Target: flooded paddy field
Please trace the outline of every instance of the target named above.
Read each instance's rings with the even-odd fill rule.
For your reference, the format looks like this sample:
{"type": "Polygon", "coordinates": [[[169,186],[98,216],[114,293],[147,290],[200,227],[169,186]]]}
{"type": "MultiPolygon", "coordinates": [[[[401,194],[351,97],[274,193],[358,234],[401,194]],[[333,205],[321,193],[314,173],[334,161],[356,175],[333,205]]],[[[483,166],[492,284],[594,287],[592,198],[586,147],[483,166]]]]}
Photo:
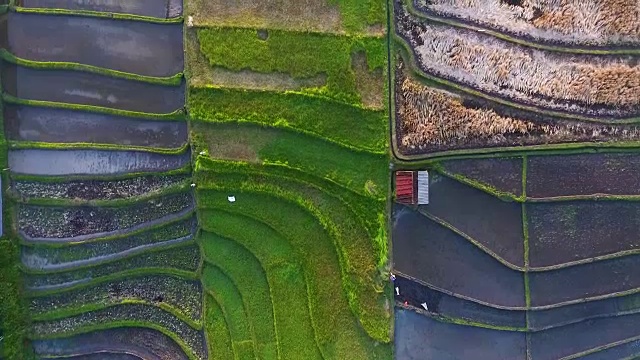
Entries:
{"type": "Polygon", "coordinates": [[[144,231],[138,234],[83,243],[75,243],[62,247],[26,245],[21,247],[21,262],[27,269],[38,270],[57,271],[107,262],[138,254],[150,250],[190,241],[194,238],[196,223],[195,216],[189,218],[168,223],[159,227],[144,231]]]}
{"type": "Polygon", "coordinates": [[[134,354],[144,359],[181,359],[186,360],[187,357],[179,346],[168,336],[157,330],[139,327],[125,327],[112,329],[96,331],[64,338],[33,341],[34,350],[38,355],[49,357],[53,356],[62,357],[78,354],[84,354],[101,351],[126,352],[134,354]]]}
{"type": "Polygon", "coordinates": [[[525,307],[524,278],[522,273],[508,268],[497,260],[454,232],[407,207],[396,205],[393,212],[393,227],[392,234],[394,254],[394,270],[426,282],[432,286],[483,302],[503,307],[525,307]]]}
{"type": "Polygon", "coordinates": [[[549,360],[558,359],[619,341],[629,339],[640,335],[640,327],[637,326],[640,319],[640,314],[608,318],[596,319],[539,332],[535,332],[530,335],[530,350],[532,359],[549,360]]]}
{"type": "Polygon", "coordinates": [[[170,113],[184,108],[184,80],[180,86],[168,86],[118,78],[80,71],[64,70],[52,70],[34,69],[5,63],[2,75],[2,82],[4,91],[13,96],[27,100],[35,100],[104,107],[123,110],[151,113],[170,113]]]}
{"type": "Polygon", "coordinates": [[[116,180],[77,180],[52,182],[48,181],[44,182],[21,180],[13,180],[11,188],[20,198],[37,198],[87,200],[108,200],[123,199],[158,192],[168,187],[174,187],[189,180],[190,176],[186,174],[179,174],[175,175],[147,175],[124,179],[116,180]]]}
{"type": "Polygon", "coordinates": [[[16,56],[27,60],[78,63],[147,76],[164,77],[171,76],[182,72],[184,67],[182,24],[157,24],[148,22],[91,17],[69,16],[10,12],[7,18],[8,40],[8,50],[16,56]]]}
{"type": "Polygon", "coordinates": [[[195,354],[198,359],[205,359],[206,355],[204,335],[201,331],[196,330],[192,328],[175,316],[159,308],[152,306],[133,304],[126,304],[89,312],[78,315],[58,320],[34,322],[33,329],[35,336],[60,335],[73,331],[77,331],[87,327],[98,325],[108,326],[109,322],[128,321],[139,321],[147,323],[154,323],[172,332],[182,339],[195,354]]]}
{"type": "Polygon", "coordinates": [[[538,198],[561,196],[601,194],[622,195],[640,195],[640,157],[635,153],[598,153],[594,154],[559,155],[547,156],[528,156],[527,175],[527,196],[538,198]]]}
{"type": "Polygon", "coordinates": [[[529,327],[534,330],[540,330],[599,317],[607,317],[616,316],[620,314],[628,314],[636,312],[640,312],[640,293],[630,295],[610,298],[596,301],[592,301],[543,310],[529,311],[528,318],[529,327]]]}
{"type": "Polygon", "coordinates": [[[162,304],[170,306],[195,322],[202,320],[202,289],[199,281],[194,281],[166,275],[156,275],[152,276],[129,277],[125,279],[112,281],[62,293],[29,299],[29,307],[30,313],[36,316],[53,310],[58,311],[65,309],[78,309],[90,304],[99,304],[106,307],[129,301],[144,301],[149,304],[158,305],[162,304]]]}
{"type": "Polygon", "coordinates": [[[127,14],[145,16],[160,18],[173,18],[182,15],[182,11],[183,5],[181,0],[171,0],[160,2],[153,0],[17,0],[19,6],[30,8],[49,8],[75,10],[80,10],[95,11],[127,14]]]}
{"type": "Polygon", "coordinates": [[[508,158],[466,159],[444,161],[440,163],[444,170],[450,173],[462,176],[474,181],[482,183],[503,192],[507,192],[519,196],[522,194],[522,170],[523,160],[519,157],[508,158]]]}
{"type": "Polygon", "coordinates": [[[108,144],[170,148],[179,148],[187,142],[187,125],[185,121],[155,121],[117,116],[73,110],[26,106],[5,105],[5,127],[6,135],[9,140],[60,143],[89,143],[108,144]]]}
{"type": "Polygon", "coordinates": [[[420,206],[419,211],[431,214],[448,223],[484,246],[511,264],[518,266],[524,266],[524,242],[522,224],[522,212],[521,205],[515,202],[505,202],[483,191],[461,183],[450,178],[436,174],[430,174],[429,204],[420,206]]]}
{"type": "Polygon", "coordinates": [[[395,309],[395,352],[397,360],[423,360],[427,359],[450,360],[468,359],[481,360],[512,359],[526,359],[526,343],[525,334],[521,332],[501,331],[441,322],[420,314],[400,308],[395,309]]]}
{"type": "Polygon", "coordinates": [[[640,340],[635,340],[603,350],[597,352],[586,356],[580,357],[580,360],[618,360],[625,359],[623,360],[637,359],[638,354],[640,354],[640,340]]]}
{"type": "MultiPolygon", "coordinates": [[[[115,352],[98,352],[94,353],[82,355],[64,357],[65,360],[156,360],[160,360],[160,358],[150,356],[146,357],[141,357],[125,353],[115,352]]],[[[41,360],[48,359],[52,358],[42,357],[41,360]]]]}
{"type": "Polygon", "coordinates": [[[171,195],[145,201],[124,207],[102,207],[90,206],[68,207],[35,206],[22,204],[18,205],[17,216],[18,228],[20,232],[30,239],[67,239],[72,238],[80,241],[79,236],[93,235],[93,237],[99,237],[113,231],[129,229],[145,223],[164,218],[169,215],[182,212],[194,206],[192,194],[188,192],[175,195],[171,195]]]}
{"type": "Polygon", "coordinates": [[[463,319],[479,323],[496,326],[515,328],[526,328],[525,311],[515,310],[504,310],[486,306],[473,302],[454,297],[438,291],[401,276],[397,275],[393,285],[399,288],[400,294],[395,296],[395,300],[417,308],[422,310],[423,308],[421,304],[426,303],[429,313],[455,319],[463,319]]]}
{"type": "Polygon", "coordinates": [[[609,260],[605,260],[556,270],[541,272],[533,272],[529,274],[529,283],[532,307],[552,305],[563,302],[608,295],[620,292],[633,291],[640,289],[640,279],[637,275],[640,271],[640,255],[634,255],[609,260]]]}
{"type": "Polygon", "coordinates": [[[530,252],[529,257],[531,266],[547,266],[582,260],[624,251],[637,250],[640,246],[640,202],[630,201],[595,201],[577,201],[542,203],[530,203],[526,205],[528,218],[529,242],[530,252]]]}
{"type": "Polygon", "coordinates": [[[199,248],[195,245],[190,245],[153,252],[149,252],[128,258],[88,268],[77,270],[57,273],[25,274],[24,279],[25,287],[29,290],[39,291],[52,290],[56,289],[61,290],[74,286],[88,283],[93,279],[97,279],[106,276],[116,274],[119,272],[149,268],[156,268],[171,269],[188,271],[192,272],[198,269],[200,258],[199,248]]]}
{"type": "Polygon", "coordinates": [[[164,172],[185,167],[190,161],[190,154],[187,150],[184,154],[174,155],[161,154],[139,151],[82,150],[57,150],[26,149],[22,150],[11,150],[8,155],[10,168],[13,173],[36,175],[97,175],[120,174],[132,172],[164,172]]]}

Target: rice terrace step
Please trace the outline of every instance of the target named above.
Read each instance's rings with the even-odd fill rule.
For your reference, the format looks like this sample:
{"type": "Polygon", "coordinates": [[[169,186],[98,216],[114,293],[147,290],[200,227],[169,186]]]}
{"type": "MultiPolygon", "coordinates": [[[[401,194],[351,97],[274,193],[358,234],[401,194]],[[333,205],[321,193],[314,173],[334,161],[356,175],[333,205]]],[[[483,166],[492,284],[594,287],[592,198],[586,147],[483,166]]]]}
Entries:
{"type": "Polygon", "coordinates": [[[617,360],[640,359],[640,6],[635,0],[0,0],[0,333],[0,360],[64,359],[75,360],[617,360]]]}

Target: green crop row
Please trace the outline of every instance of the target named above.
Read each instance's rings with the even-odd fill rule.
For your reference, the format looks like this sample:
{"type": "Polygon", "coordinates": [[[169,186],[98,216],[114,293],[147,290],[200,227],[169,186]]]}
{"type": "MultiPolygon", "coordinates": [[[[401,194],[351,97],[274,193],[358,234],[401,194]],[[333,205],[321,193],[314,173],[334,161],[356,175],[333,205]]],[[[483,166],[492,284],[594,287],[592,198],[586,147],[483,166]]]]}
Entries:
{"type": "Polygon", "coordinates": [[[381,25],[381,26],[385,24],[387,20],[386,14],[385,1],[379,0],[329,0],[329,4],[337,4],[339,7],[343,25],[345,29],[350,32],[355,32],[364,30],[367,26],[381,25]]]}
{"type": "Polygon", "coordinates": [[[169,86],[180,86],[183,80],[183,73],[179,73],[169,77],[157,77],[147,76],[130,73],[85,64],[70,62],[59,62],[37,61],[20,58],[12,54],[7,49],[0,49],[0,59],[10,63],[29,68],[36,69],[69,70],[80,71],[118,78],[125,79],[153,84],[169,86]]]}
{"type": "Polygon", "coordinates": [[[185,115],[183,109],[178,109],[170,113],[160,114],[123,110],[111,108],[89,105],[74,104],[48,101],[23,99],[15,97],[7,93],[3,92],[2,95],[2,100],[8,103],[20,105],[47,107],[62,109],[75,110],[98,113],[118,116],[131,117],[143,119],[158,120],[166,120],[173,121],[184,120],[185,115]]]}
{"type": "Polygon", "coordinates": [[[27,13],[51,15],[70,16],[77,16],[94,17],[111,19],[139,21],[160,24],[174,24],[183,22],[183,18],[182,16],[174,18],[164,19],[166,18],[157,18],[148,16],[119,13],[103,12],[99,11],[83,10],[54,9],[48,8],[29,8],[11,5],[9,10],[21,13],[27,13]]]}
{"type": "Polygon", "coordinates": [[[209,294],[204,293],[204,321],[205,334],[207,339],[208,349],[208,357],[212,360],[224,360],[233,359],[234,355],[229,331],[229,327],[226,322],[226,318],[222,309],[216,300],[209,294]]]}
{"type": "Polygon", "coordinates": [[[204,28],[197,31],[201,51],[207,58],[211,66],[219,66],[236,71],[247,69],[262,73],[285,73],[297,78],[307,78],[321,74],[327,74],[327,85],[319,89],[307,89],[306,91],[336,99],[351,104],[360,104],[361,100],[357,90],[355,73],[352,67],[352,54],[362,51],[366,54],[369,72],[386,66],[386,50],[383,38],[338,36],[339,35],[275,30],[269,30],[268,38],[264,40],[258,37],[255,29],[237,28],[204,28]]]}
{"type": "Polygon", "coordinates": [[[384,112],[365,109],[319,97],[291,92],[282,93],[263,90],[248,90],[210,87],[190,88],[188,103],[190,116],[195,120],[223,123],[242,123],[249,122],[275,128],[290,129],[320,137],[352,149],[386,155],[388,142],[385,130],[388,122],[384,112]]]}

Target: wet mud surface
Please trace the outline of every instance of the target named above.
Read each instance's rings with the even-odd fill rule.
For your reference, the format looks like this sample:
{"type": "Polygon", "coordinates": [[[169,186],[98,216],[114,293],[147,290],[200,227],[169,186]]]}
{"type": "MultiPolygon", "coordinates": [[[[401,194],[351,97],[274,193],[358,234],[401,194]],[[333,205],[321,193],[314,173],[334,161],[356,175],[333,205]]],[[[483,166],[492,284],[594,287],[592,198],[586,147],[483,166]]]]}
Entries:
{"type": "Polygon", "coordinates": [[[125,145],[170,148],[178,148],[184,145],[188,138],[186,121],[158,121],[146,120],[72,110],[10,105],[5,107],[5,128],[7,139],[21,141],[34,141],[56,143],[91,143],[125,145]]]}
{"type": "Polygon", "coordinates": [[[40,340],[35,340],[33,344],[35,352],[41,356],[66,356],[77,354],[83,354],[100,351],[127,352],[146,360],[162,360],[167,359],[184,360],[188,359],[181,348],[171,338],[156,330],[136,327],[126,327],[92,332],[60,339],[40,340]]]}
{"type": "Polygon", "coordinates": [[[36,206],[20,204],[17,210],[17,218],[18,228],[21,233],[32,239],[70,239],[77,239],[81,236],[92,235],[96,237],[104,233],[133,228],[142,224],[164,218],[169,215],[179,213],[194,207],[194,202],[191,192],[161,197],[123,207],[99,207],[95,206],[61,207],[36,206]]]}
{"type": "Polygon", "coordinates": [[[529,274],[529,282],[532,306],[542,306],[551,305],[563,302],[608,295],[618,292],[635,290],[640,288],[640,255],[636,255],[602,261],[550,271],[540,272],[533,272],[529,274]]]}
{"type": "Polygon", "coordinates": [[[568,202],[532,203],[526,204],[528,219],[529,241],[530,252],[529,257],[531,266],[548,266],[626,251],[640,249],[640,202],[630,201],[570,201],[568,202]]]}
{"type": "Polygon", "coordinates": [[[188,180],[190,176],[185,174],[178,175],[150,175],[118,180],[76,180],[60,182],[43,182],[14,180],[12,183],[12,189],[20,198],[39,198],[62,199],[89,200],[108,200],[121,199],[148,194],[154,193],[166,188],[176,186],[188,180]]]}
{"type": "Polygon", "coordinates": [[[117,78],[79,71],[59,70],[44,70],[27,68],[8,64],[4,64],[4,68],[2,72],[2,82],[4,91],[20,99],[47,101],[73,104],[97,106],[130,111],[164,114],[183,109],[184,105],[184,80],[180,86],[167,86],[117,78]]]}
{"type": "Polygon", "coordinates": [[[578,353],[598,347],[634,337],[640,335],[640,327],[637,325],[640,320],[640,314],[631,315],[591,320],[579,323],[540,332],[532,333],[530,337],[530,350],[532,359],[541,360],[548,360],[557,359],[578,353]]]}
{"type": "Polygon", "coordinates": [[[396,204],[393,210],[393,228],[392,232],[393,246],[394,269],[438,288],[494,305],[506,307],[524,307],[525,303],[523,274],[507,267],[465,239],[439,224],[432,221],[412,209],[396,204]]]}
{"type": "Polygon", "coordinates": [[[397,307],[395,311],[395,351],[397,360],[423,360],[427,359],[450,360],[470,359],[479,360],[514,359],[512,360],[526,359],[526,342],[524,333],[493,330],[455,324],[443,323],[423,315],[397,307]]]}
{"type": "Polygon", "coordinates": [[[9,166],[13,173],[37,175],[97,175],[120,174],[131,172],[164,172],[181,168],[187,165],[190,161],[190,156],[188,152],[178,155],[170,155],[136,151],[81,150],[49,150],[30,149],[26,150],[15,150],[9,151],[9,166]]]}
{"type": "Polygon", "coordinates": [[[500,191],[507,192],[519,196],[522,194],[522,166],[523,162],[522,158],[518,157],[514,158],[465,159],[445,161],[441,163],[445,171],[454,174],[460,175],[472,180],[483,183],[500,191]]]}
{"type": "Polygon", "coordinates": [[[176,0],[163,1],[151,0],[19,0],[20,6],[31,8],[51,8],[75,10],[102,11],[101,12],[119,13],[154,17],[159,18],[173,18],[182,15],[182,1],[176,0]]]}
{"type": "Polygon", "coordinates": [[[429,313],[442,316],[449,318],[463,319],[490,325],[519,328],[526,328],[525,311],[497,309],[454,297],[438,291],[429,288],[416,282],[398,275],[394,283],[394,287],[398,287],[400,295],[395,295],[395,300],[401,303],[423,310],[422,304],[426,303],[429,313]]]}
{"type": "Polygon", "coordinates": [[[105,19],[106,18],[53,15],[10,12],[7,19],[8,37],[8,50],[18,57],[29,60],[79,63],[141,75],[161,77],[171,76],[182,72],[184,67],[182,40],[182,24],[156,24],[138,21],[105,19]]]}
{"type": "Polygon", "coordinates": [[[524,266],[524,242],[522,224],[522,212],[521,205],[515,202],[506,202],[484,192],[439,174],[430,173],[429,205],[420,205],[419,211],[431,214],[446,222],[492,251],[511,264],[518,266],[524,266]]]}
{"type": "Polygon", "coordinates": [[[599,154],[587,154],[543,156],[528,156],[527,177],[527,194],[531,197],[545,197],[601,194],[624,195],[640,195],[640,155],[633,153],[615,153],[609,154],[601,153],[599,154]]]}

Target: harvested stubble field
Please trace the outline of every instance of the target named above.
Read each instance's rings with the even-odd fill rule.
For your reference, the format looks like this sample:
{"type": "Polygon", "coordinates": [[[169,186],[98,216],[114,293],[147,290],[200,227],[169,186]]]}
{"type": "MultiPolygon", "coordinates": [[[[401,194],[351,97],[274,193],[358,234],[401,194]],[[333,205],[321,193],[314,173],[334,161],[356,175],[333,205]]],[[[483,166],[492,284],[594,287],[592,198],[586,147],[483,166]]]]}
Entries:
{"type": "Polygon", "coordinates": [[[162,331],[173,338],[173,340],[179,342],[183,349],[193,358],[200,360],[206,359],[206,347],[203,333],[191,327],[175,316],[157,307],[137,304],[125,304],[101,310],[92,311],[58,320],[34,322],[33,327],[33,338],[55,338],[98,330],[116,328],[128,326],[151,328],[162,331]]]}
{"type": "Polygon", "coordinates": [[[118,278],[122,278],[137,274],[143,275],[159,273],[176,275],[195,278],[195,272],[199,269],[201,260],[198,247],[194,245],[184,245],[177,247],[148,252],[127,258],[107,263],[81,269],[56,273],[27,273],[24,277],[24,285],[26,289],[34,294],[46,292],[55,292],[67,289],[88,286],[89,284],[107,281],[118,278]]]}
{"type": "Polygon", "coordinates": [[[215,26],[228,26],[291,30],[315,32],[347,33],[367,33],[379,35],[383,34],[386,21],[385,5],[383,1],[375,0],[266,0],[259,1],[249,0],[231,1],[227,0],[195,0],[189,2],[185,16],[193,16],[193,24],[198,27],[215,26]]]}
{"type": "Polygon", "coordinates": [[[522,146],[584,142],[635,141],[640,140],[640,128],[632,125],[612,125],[562,120],[544,117],[539,114],[517,111],[466,95],[462,95],[427,86],[412,76],[403,59],[398,58],[395,79],[396,123],[395,145],[403,155],[416,155],[451,150],[522,146]]]}
{"type": "Polygon", "coordinates": [[[640,44],[640,13],[636,0],[561,0],[557,1],[537,0],[511,1],[493,0],[405,0],[412,1],[416,8],[424,13],[453,18],[485,26],[526,39],[570,46],[576,45],[601,46],[630,46],[640,44]]]}
{"type": "Polygon", "coordinates": [[[640,203],[635,201],[576,201],[541,203],[530,203],[526,205],[528,218],[529,242],[530,251],[529,256],[530,265],[534,267],[549,266],[614,254],[620,255],[624,252],[636,251],[640,245],[640,203]]]}
{"type": "Polygon", "coordinates": [[[207,60],[210,66],[215,66],[234,71],[247,70],[259,73],[269,73],[286,74],[296,79],[307,79],[319,76],[326,77],[326,86],[304,89],[303,92],[329,97],[348,103],[360,105],[364,97],[378,97],[377,103],[363,104],[381,109],[383,96],[383,70],[385,66],[386,52],[384,38],[339,36],[327,34],[316,34],[269,30],[265,38],[261,38],[261,32],[254,29],[230,28],[207,28],[197,30],[198,41],[200,45],[200,50],[207,60]],[[365,68],[359,75],[355,70],[363,60],[365,68]],[[365,88],[373,92],[364,94],[358,91],[365,88]],[[370,84],[359,89],[358,85],[366,82],[370,84]],[[361,55],[354,59],[355,54],[361,55]]]}
{"type": "MultiPolygon", "coordinates": [[[[57,356],[66,358],[75,354],[87,354],[107,351],[132,353],[136,355],[136,360],[143,359],[159,360],[164,359],[185,360],[189,359],[179,345],[168,336],[157,330],[139,327],[123,327],[105,330],[100,330],[64,338],[41,340],[33,340],[33,346],[36,353],[43,357],[57,356]]],[[[103,356],[90,360],[104,360],[103,356]]],[[[108,359],[122,360],[116,358],[108,357],[108,359]]],[[[74,360],[78,357],[69,357],[74,360]]]]}
{"type": "Polygon", "coordinates": [[[564,196],[597,195],[640,195],[640,158],[636,152],[627,153],[606,153],[565,155],[561,154],[552,156],[528,156],[527,161],[527,195],[534,198],[544,198],[564,196]]]}
{"type": "Polygon", "coordinates": [[[420,22],[411,17],[402,6],[396,6],[397,25],[396,30],[401,42],[407,42],[421,70],[431,75],[460,83],[482,92],[518,103],[558,111],[613,118],[634,117],[640,112],[640,67],[636,57],[624,56],[599,56],[581,55],[577,56],[543,51],[506,42],[489,35],[473,31],[445,26],[425,21],[420,22]]]}
{"type": "Polygon", "coordinates": [[[499,193],[506,193],[521,197],[523,188],[522,182],[523,168],[523,159],[520,157],[506,157],[504,158],[472,158],[444,161],[439,163],[441,170],[452,176],[465,182],[471,183],[480,188],[489,190],[499,193]]]}

